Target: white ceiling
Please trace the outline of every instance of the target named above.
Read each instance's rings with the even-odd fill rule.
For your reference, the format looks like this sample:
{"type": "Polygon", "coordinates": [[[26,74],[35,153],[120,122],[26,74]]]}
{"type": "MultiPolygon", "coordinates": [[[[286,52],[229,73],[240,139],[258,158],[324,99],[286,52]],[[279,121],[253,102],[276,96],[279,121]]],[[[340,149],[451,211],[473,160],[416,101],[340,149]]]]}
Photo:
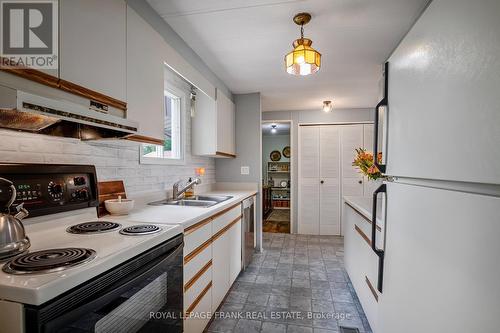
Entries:
{"type": "Polygon", "coordinates": [[[372,107],[377,103],[380,67],[420,13],[429,0],[224,0],[147,0],[150,4],[223,81],[233,93],[261,92],[263,111],[320,109],[323,100],[333,100],[334,108],[349,108],[372,107]],[[313,39],[313,45],[322,55],[322,67],[318,73],[305,77],[297,77],[287,74],[284,69],[283,56],[292,49],[291,43],[299,36],[299,27],[292,22],[292,17],[301,10],[312,13],[312,20],[305,28],[305,36],[313,39]]]}
{"type": "Polygon", "coordinates": [[[269,135],[289,135],[290,133],[290,124],[289,122],[281,123],[278,122],[274,123],[268,123],[266,122],[261,125],[262,129],[262,133],[264,136],[269,135]],[[276,126],[276,133],[272,133],[271,130],[273,124],[277,125],[276,126]]]}

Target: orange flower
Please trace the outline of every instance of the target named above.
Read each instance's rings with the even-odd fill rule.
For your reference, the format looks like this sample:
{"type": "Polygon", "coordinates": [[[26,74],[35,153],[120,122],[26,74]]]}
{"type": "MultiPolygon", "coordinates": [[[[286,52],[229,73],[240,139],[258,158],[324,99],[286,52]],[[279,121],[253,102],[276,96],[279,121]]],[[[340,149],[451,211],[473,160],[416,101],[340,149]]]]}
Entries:
{"type": "Polygon", "coordinates": [[[379,172],[378,168],[374,165],[370,166],[367,170],[367,173],[369,174],[373,174],[371,175],[378,173],[379,173],[379,172]]]}

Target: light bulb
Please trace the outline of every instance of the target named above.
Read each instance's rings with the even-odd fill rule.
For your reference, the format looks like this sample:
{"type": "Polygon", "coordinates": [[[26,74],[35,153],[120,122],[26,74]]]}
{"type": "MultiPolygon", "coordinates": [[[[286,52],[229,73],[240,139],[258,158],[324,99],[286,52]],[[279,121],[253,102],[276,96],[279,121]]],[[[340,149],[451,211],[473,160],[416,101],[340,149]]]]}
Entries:
{"type": "Polygon", "coordinates": [[[323,104],[323,108],[322,106],[323,111],[328,112],[332,111],[332,108],[333,106],[331,101],[324,101],[323,104]]]}
{"type": "Polygon", "coordinates": [[[300,75],[307,75],[311,74],[312,71],[311,64],[303,63],[304,64],[300,64],[300,75]]]}

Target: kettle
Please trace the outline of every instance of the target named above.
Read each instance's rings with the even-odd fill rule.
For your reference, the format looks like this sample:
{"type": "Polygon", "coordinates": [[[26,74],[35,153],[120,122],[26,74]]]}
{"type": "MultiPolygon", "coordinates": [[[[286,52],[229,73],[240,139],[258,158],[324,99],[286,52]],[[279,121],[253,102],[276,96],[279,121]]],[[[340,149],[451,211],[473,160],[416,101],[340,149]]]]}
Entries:
{"type": "Polygon", "coordinates": [[[0,260],[8,258],[26,252],[30,245],[30,240],[26,235],[24,227],[21,220],[29,215],[28,211],[21,204],[16,207],[17,214],[13,215],[10,214],[10,207],[15,200],[16,196],[16,189],[12,182],[4,178],[0,178],[0,209],[4,210],[0,214],[0,260]]]}

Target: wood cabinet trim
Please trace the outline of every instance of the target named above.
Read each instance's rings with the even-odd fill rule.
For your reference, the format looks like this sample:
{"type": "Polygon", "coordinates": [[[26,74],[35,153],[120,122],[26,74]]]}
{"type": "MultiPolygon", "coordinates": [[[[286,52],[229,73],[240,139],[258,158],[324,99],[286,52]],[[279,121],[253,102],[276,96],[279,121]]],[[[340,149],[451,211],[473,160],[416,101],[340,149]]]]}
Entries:
{"type": "Polygon", "coordinates": [[[210,217],[213,219],[215,219],[233,209],[236,207],[241,205],[241,202],[239,202],[235,204],[215,214],[210,217]]]}
{"type": "Polygon", "coordinates": [[[212,238],[209,238],[203,243],[195,249],[190,253],[184,257],[184,265],[185,265],[190,261],[197,255],[200,253],[210,245],[211,245],[212,241],[212,238]]]}
{"type": "Polygon", "coordinates": [[[1,63],[0,70],[19,76],[28,80],[32,81],[54,88],[76,95],[86,98],[126,111],[127,109],[127,103],[125,102],[73,83],[35,69],[15,65],[15,64],[8,59],[2,57],[0,60],[1,63]]]}
{"type": "Polygon", "coordinates": [[[144,143],[159,145],[163,145],[164,144],[164,140],[158,139],[151,137],[146,136],[142,135],[134,134],[132,135],[130,135],[125,138],[127,140],[144,143]]]}
{"type": "Polygon", "coordinates": [[[4,57],[0,57],[1,64],[0,69],[1,70],[8,73],[22,77],[35,82],[55,88],[58,88],[59,78],[55,77],[51,75],[35,69],[15,65],[15,63],[8,59],[4,57]]]}
{"type": "Polygon", "coordinates": [[[355,224],[355,229],[358,233],[369,246],[371,247],[371,243],[372,245],[370,238],[356,225],[355,224]]]}
{"type": "Polygon", "coordinates": [[[211,222],[214,219],[211,217],[209,217],[195,224],[188,227],[184,230],[184,235],[186,236],[190,234],[199,229],[205,225],[211,222]]]}
{"type": "Polygon", "coordinates": [[[184,229],[184,234],[187,235],[195,231],[200,228],[209,223],[220,216],[223,215],[234,208],[242,204],[239,202],[233,205],[202,220],[184,229]]]}
{"type": "Polygon", "coordinates": [[[231,153],[221,152],[222,151],[217,151],[216,150],[215,155],[219,156],[232,158],[236,158],[236,155],[231,153]]]}
{"type": "MultiPolygon", "coordinates": [[[[357,208],[350,204],[349,202],[345,201],[345,204],[352,208],[355,212],[367,222],[371,225],[372,223],[373,222],[364,215],[360,212],[359,212],[357,208]]],[[[381,231],[381,228],[377,223],[376,228],[379,231],[381,231]]]]}
{"type": "Polygon", "coordinates": [[[186,317],[190,316],[189,315],[195,308],[203,298],[210,289],[212,286],[212,281],[210,281],[207,285],[201,292],[193,302],[188,308],[186,311],[186,317]]]}
{"type": "Polygon", "coordinates": [[[59,79],[59,89],[63,90],[70,93],[86,98],[97,101],[116,108],[126,111],[127,109],[127,103],[111,97],[79,85],[65,80],[59,79]]]}
{"type": "Polygon", "coordinates": [[[197,281],[212,265],[212,259],[200,269],[185,285],[184,288],[184,292],[187,292],[192,285],[197,282],[197,281]]]}
{"type": "Polygon", "coordinates": [[[376,301],[377,303],[378,301],[378,295],[370,280],[369,280],[367,276],[365,276],[365,281],[369,288],[372,294],[376,301]]]}
{"type": "Polygon", "coordinates": [[[234,225],[240,221],[242,217],[242,215],[239,216],[224,227],[220,230],[212,237],[212,241],[214,241],[218,239],[220,237],[226,232],[234,225]]]}

